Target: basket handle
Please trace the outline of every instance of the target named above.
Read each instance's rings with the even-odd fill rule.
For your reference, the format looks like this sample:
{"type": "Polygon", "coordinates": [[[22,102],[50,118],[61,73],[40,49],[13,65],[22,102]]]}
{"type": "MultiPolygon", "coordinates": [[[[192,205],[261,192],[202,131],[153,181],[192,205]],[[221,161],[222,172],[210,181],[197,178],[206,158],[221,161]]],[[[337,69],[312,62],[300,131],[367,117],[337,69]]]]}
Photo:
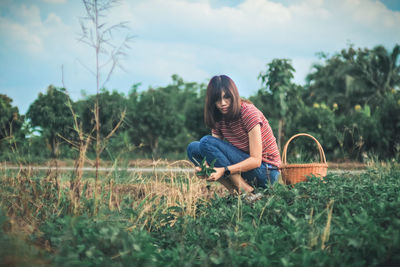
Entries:
{"type": "Polygon", "coordinates": [[[286,164],[287,163],[286,160],[287,149],[290,142],[295,138],[299,136],[306,136],[312,138],[316,143],[318,147],[320,156],[321,163],[325,163],[326,165],[326,160],[324,152],[322,147],[316,138],[315,138],[309,134],[304,133],[300,133],[291,137],[287,142],[284,147],[282,155],[282,164],[286,164]]]}

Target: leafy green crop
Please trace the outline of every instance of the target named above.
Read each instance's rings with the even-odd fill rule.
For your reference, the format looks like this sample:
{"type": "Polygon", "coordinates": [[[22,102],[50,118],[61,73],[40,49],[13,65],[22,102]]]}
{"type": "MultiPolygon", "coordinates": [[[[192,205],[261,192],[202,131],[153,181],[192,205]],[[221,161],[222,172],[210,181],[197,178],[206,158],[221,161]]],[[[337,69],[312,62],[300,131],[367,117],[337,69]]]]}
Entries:
{"type": "MultiPolygon", "coordinates": [[[[20,209],[24,208],[22,215],[15,213],[14,217],[34,218],[40,230],[30,235],[30,240],[36,244],[48,244],[42,256],[37,251],[31,250],[27,257],[40,257],[53,266],[261,266],[400,266],[400,167],[382,169],[370,169],[358,175],[346,174],[335,175],[329,174],[322,180],[312,176],[308,181],[289,186],[276,183],[263,191],[264,197],[253,204],[246,203],[239,197],[222,197],[217,195],[209,201],[198,200],[195,204],[196,216],[185,215],[186,203],[173,203],[177,206],[165,206],[169,199],[150,196],[139,203],[129,194],[121,201],[118,209],[109,210],[106,205],[101,206],[97,214],[92,214],[84,207],[79,215],[71,215],[68,211],[67,198],[58,199],[50,195],[42,203],[31,197],[27,203],[34,203],[33,208],[18,206],[14,188],[19,188],[20,194],[32,195],[27,184],[22,187],[8,187],[0,179],[0,207],[10,213],[11,207],[6,207],[10,202],[20,209]],[[37,209],[36,202],[46,206],[49,211],[45,214],[35,213],[37,209]],[[58,200],[64,212],[51,208],[58,200]],[[147,216],[143,204],[149,210],[147,216]]],[[[33,244],[23,240],[19,242],[8,231],[6,214],[0,211],[0,265],[7,262],[14,252],[29,251],[33,244]]],[[[47,185],[43,183],[33,187],[39,194],[39,185],[47,185]]],[[[201,165],[205,167],[205,159],[201,165]]]]}
{"type": "Polygon", "coordinates": [[[216,172],[214,168],[214,165],[217,159],[214,159],[210,164],[210,166],[207,166],[206,161],[206,157],[204,157],[200,165],[201,171],[197,172],[197,176],[204,176],[209,177],[212,173],[216,172]]]}

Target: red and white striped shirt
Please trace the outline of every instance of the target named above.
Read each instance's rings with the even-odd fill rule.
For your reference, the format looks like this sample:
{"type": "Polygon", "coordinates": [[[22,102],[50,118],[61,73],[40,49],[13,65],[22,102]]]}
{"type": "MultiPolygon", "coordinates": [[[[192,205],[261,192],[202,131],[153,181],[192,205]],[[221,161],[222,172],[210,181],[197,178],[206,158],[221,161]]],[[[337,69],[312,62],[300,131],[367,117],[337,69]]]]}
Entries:
{"type": "Polygon", "coordinates": [[[279,150],[271,128],[268,121],[260,110],[259,110],[252,104],[242,101],[239,120],[229,121],[222,120],[216,123],[215,129],[212,129],[212,134],[220,136],[239,149],[249,154],[249,137],[248,133],[259,123],[261,127],[262,143],[262,160],[265,162],[279,167],[281,163],[279,150]]]}

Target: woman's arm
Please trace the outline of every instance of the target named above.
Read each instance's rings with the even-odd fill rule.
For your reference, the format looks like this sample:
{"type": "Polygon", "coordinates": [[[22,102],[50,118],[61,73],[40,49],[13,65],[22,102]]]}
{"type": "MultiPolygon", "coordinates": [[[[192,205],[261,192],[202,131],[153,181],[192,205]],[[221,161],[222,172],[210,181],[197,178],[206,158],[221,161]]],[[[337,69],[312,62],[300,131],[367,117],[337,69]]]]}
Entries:
{"type": "MultiPolygon", "coordinates": [[[[248,171],[261,166],[262,160],[262,148],[261,127],[259,123],[248,133],[249,137],[249,143],[250,157],[238,163],[233,165],[227,166],[231,174],[240,173],[248,171]]],[[[224,175],[225,168],[215,168],[216,172],[211,174],[208,180],[217,180],[224,175]]]]}
{"type": "Polygon", "coordinates": [[[248,133],[249,137],[249,143],[250,157],[236,164],[228,166],[228,168],[232,174],[245,172],[261,166],[262,160],[262,145],[261,128],[260,124],[258,124],[248,133]]]}

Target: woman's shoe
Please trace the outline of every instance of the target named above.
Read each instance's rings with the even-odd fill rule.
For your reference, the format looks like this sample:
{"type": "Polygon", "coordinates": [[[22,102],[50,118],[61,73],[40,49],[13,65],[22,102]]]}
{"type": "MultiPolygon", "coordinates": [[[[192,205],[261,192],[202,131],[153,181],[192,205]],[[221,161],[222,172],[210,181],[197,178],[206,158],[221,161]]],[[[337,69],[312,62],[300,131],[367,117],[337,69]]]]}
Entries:
{"type": "Polygon", "coordinates": [[[256,202],[257,201],[262,198],[263,195],[260,193],[247,193],[242,195],[243,199],[244,199],[249,202],[252,203],[256,202]]]}

